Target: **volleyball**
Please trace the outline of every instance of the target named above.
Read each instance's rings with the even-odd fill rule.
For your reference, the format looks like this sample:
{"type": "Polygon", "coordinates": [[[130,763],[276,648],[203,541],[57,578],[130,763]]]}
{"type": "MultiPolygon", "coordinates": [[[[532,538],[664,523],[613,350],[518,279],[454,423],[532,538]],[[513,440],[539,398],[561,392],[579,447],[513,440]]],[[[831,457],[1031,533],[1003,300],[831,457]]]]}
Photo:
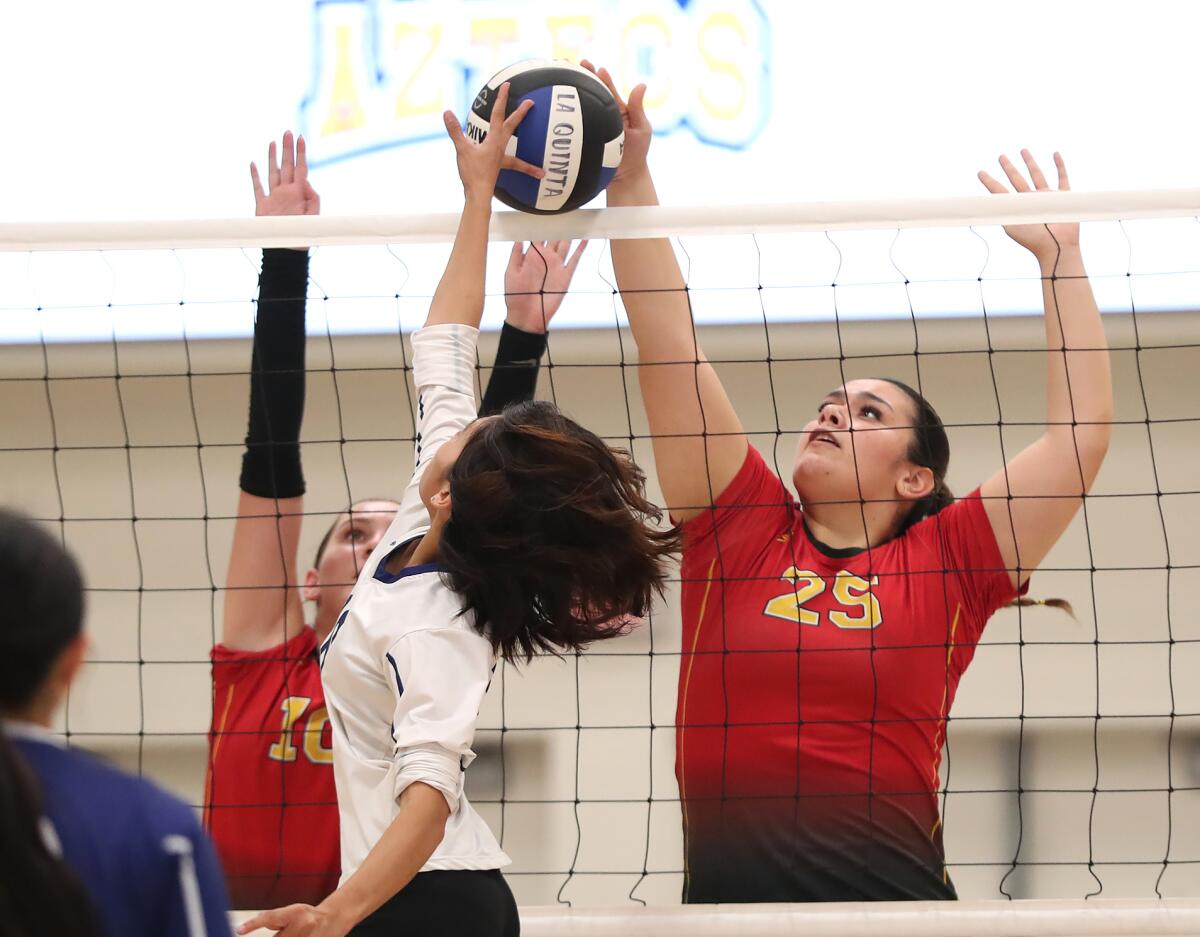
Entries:
{"type": "Polygon", "coordinates": [[[621,161],[624,138],[622,118],[617,103],[608,88],[588,70],[563,60],[527,60],[505,68],[492,77],[477,94],[467,119],[466,133],[477,143],[486,136],[495,95],[503,83],[510,82],[508,109],[509,115],[526,99],[534,103],[508,144],[508,154],[545,169],[545,176],[540,180],[513,170],[502,170],[496,184],[495,196],[508,206],[531,213],[552,214],[573,210],[589,202],[609,185],[621,161]]]}

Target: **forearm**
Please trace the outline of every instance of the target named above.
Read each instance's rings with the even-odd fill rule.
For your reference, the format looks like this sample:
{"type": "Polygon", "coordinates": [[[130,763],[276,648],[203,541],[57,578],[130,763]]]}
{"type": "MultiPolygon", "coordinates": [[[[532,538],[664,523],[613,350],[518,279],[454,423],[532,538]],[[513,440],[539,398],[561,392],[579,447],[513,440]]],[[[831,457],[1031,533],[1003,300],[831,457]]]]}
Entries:
{"type": "Polygon", "coordinates": [[[480,416],[494,415],[511,404],[532,399],[536,390],[540,360],[546,348],[546,337],[544,333],[527,332],[506,322],[502,328],[493,368],[479,413],[480,416]]]}
{"type": "Polygon", "coordinates": [[[491,209],[491,198],[469,194],[466,199],[455,239],[447,265],[434,295],[425,325],[456,323],[478,327],[482,315],[484,298],[484,281],[491,209]]]}
{"type": "Polygon", "coordinates": [[[1062,436],[1083,447],[1102,451],[1107,445],[1111,430],[1113,407],[1110,361],[1104,329],[1078,246],[1070,246],[1040,260],[1042,278],[1048,360],[1047,391],[1047,434],[1062,436]]]}
{"type": "Polygon", "coordinates": [[[442,792],[418,781],[406,788],[401,796],[397,816],[350,879],[324,900],[319,907],[350,927],[364,919],[407,885],[427,861],[443,838],[449,810],[442,792]]]}
{"type": "MultiPolygon", "coordinates": [[[[611,254],[618,285],[642,363],[673,361],[693,362],[704,357],[696,342],[685,283],[669,238],[638,240],[621,239],[610,242],[611,254]]],[[[613,207],[657,206],[658,200],[652,177],[648,172],[609,188],[608,204],[613,207]]]]}
{"type": "Polygon", "coordinates": [[[299,449],[299,434],[303,416],[305,392],[305,312],[308,266],[308,254],[287,250],[264,250],[251,360],[249,417],[240,483],[244,492],[264,498],[294,498],[305,492],[299,449]]]}

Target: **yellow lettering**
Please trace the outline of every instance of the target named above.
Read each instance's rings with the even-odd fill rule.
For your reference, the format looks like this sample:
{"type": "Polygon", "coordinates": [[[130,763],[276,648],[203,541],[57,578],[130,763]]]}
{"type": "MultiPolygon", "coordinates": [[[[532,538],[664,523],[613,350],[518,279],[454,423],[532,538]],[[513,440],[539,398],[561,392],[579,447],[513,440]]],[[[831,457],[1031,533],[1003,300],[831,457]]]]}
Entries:
{"type": "Polygon", "coordinates": [[[443,30],[442,23],[432,23],[427,28],[407,23],[397,23],[395,30],[395,48],[402,51],[406,45],[411,45],[410,38],[419,37],[426,40],[423,56],[418,59],[416,55],[410,56],[397,55],[397,60],[417,60],[408,78],[401,86],[396,98],[395,117],[399,119],[428,115],[443,110],[441,91],[423,101],[414,101],[411,95],[414,85],[421,76],[441,45],[443,30]]]}
{"type": "Polygon", "coordinates": [[[304,733],[304,750],[307,758],[314,764],[331,764],[333,760],[332,748],[327,748],[322,745],[322,737],[323,731],[329,720],[326,707],[322,706],[315,709],[307,721],[304,733]]]}
{"type": "Polygon", "coordinates": [[[551,37],[551,57],[555,59],[565,59],[577,63],[586,45],[594,39],[594,20],[591,15],[567,15],[547,16],[546,21],[551,37]]]}
{"type": "Polygon", "coordinates": [[[311,701],[309,697],[286,697],[281,704],[284,715],[280,738],[278,742],[272,744],[269,749],[268,757],[274,760],[286,762],[293,762],[297,756],[297,750],[292,742],[291,735],[293,727],[297,721],[304,713],[311,701]]]}
{"type": "Polygon", "coordinates": [[[733,81],[737,87],[735,103],[719,102],[709,95],[702,84],[699,93],[699,99],[707,111],[717,119],[731,121],[737,118],[745,106],[747,98],[747,83],[735,60],[720,57],[709,47],[708,38],[713,31],[735,33],[743,48],[747,43],[747,34],[742,24],[730,11],[712,13],[701,26],[698,35],[699,52],[704,63],[712,74],[725,76],[733,81]]]}
{"type": "Polygon", "coordinates": [[[803,607],[809,601],[823,593],[826,587],[824,579],[814,572],[807,570],[798,570],[791,566],[780,578],[793,584],[792,590],[772,598],[764,609],[764,614],[805,625],[815,627],[820,624],[820,613],[803,607]]]}
{"type": "MultiPolygon", "coordinates": [[[[636,62],[631,65],[628,61],[631,37],[636,33],[649,30],[658,32],[662,37],[662,45],[669,48],[671,44],[671,36],[669,24],[658,14],[642,13],[630,19],[622,31],[622,45],[624,61],[623,75],[639,75],[641,71],[636,62]]],[[[650,84],[644,102],[645,109],[650,110],[663,106],[670,97],[672,86],[668,68],[655,69],[654,77],[663,79],[660,86],[657,81],[650,84]]],[[[633,48],[636,52],[636,39],[633,48]]],[[[627,89],[623,89],[623,93],[627,93],[627,89]]]]}
{"type": "Polygon", "coordinates": [[[483,45],[488,47],[491,59],[487,71],[489,75],[499,71],[503,65],[500,60],[500,47],[518,40],[518,23],[515,17],[498,17],[472,21],[470,29],[470,41],[472,45],[483,45]]]}
{"type": "Polygon", "coordinates": [[[839,604],[848,609],[860,608],[861,612],[856,618],[846,611],[831,610],[829,616],[832,623],[839,628],[848,629],[873,629],[882,623],[881,609],[877,598],[872,591],[879,583],[878,576],[873,576],[870,582],[843,571],[837,574],[833,589],[833,596],[839,604]]]}
{"type": "Polygon", "coordinates": [[[322,135],[329,136],[355,129],[363,125],[365,118],[354,79],[352,62],[351,43],[352,34],[349,26],[338,25],[335,32],[335,58],[329,112],[321,126],[322,135]]]}

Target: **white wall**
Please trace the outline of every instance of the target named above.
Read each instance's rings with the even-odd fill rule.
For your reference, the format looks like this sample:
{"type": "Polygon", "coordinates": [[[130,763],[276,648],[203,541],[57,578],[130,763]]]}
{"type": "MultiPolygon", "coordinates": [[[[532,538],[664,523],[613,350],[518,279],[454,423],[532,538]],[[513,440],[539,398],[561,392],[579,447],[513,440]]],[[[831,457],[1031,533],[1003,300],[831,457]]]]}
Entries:
{"type": "MultiPolygon", "coordinates": [[[[1005,885],[1016,896],[1080,896],[1095,888],[1086,868],[1090,850],[1106,896],[1151,895],[1171,838],[1171,864],[1161,881],[1163,895],[1200,895],[1200,716],[1200,636],[1200,492],[1196,468],[1200,453],[1200,316],[1139,316],[1140,356],[1129,317],[1105,318],[1114,353],[1118,422],[1111,452],[1087,508],[1034,578],[1034,595],[1069,597],[1080,620],[1045,609],[997,614],[961,687],[950,731],[945,828],[951,870],[964,897],[993,897],[1019,846],[1021,864],[1005,885]],[[1168,734],[1173,728],[1172,795],[1168,812],[1168,734]],[[1018,762],[1023,793],[1017,822],[1018,762]]],[[[66,723],[76,740],[156,777],[194,803],[200,803],[210,705],[207,652],[220,627],[221,583],[229,547],[247,397],[248,342],[120,344],[117,382],[113,346],[0,346],[0,501],[50,519],[66,515],[65,534],[86,567],[94,658],[71,699],[66,723]]],[[[562,896],[583,904],[622,902],[647,868],[636,895],[654,902],[677,902],[682,868],[671,729],[680,639],[675,593],[641,631],[578,659],[540,660],[520,674],[505,666],[490,693],[480,725],[505,728],[503,782],[495,731],[483,731],[469,789],[477,801],[506,798],[483,808],[516,861],[510,878],[522,903],[552,903],[570,867],[599,874],[572,877],[562,896]]],[[[702,333],[756,445],[786,470],[796,437],[820,395],[846,377],[887,374],[916,383],[914,341],[919,339],[921,383],[952,429],[952,487],[967,491],[1025,440],[1042,414],[1043,356],[1039,323],[1026,319],[989,321],[992,356],[982,319],[842,325],[840,336],[832,324],[726,328],[702,333]],[[993,373],[1006,426],[999,434],[993,373]]],[[[305,526],[300,555],[311,555],[328,519],[351,499],[396,492],[407,476],[412,432],[395,337],[312,339],[304,456],[313,519],[305,526]]],[[[634,361],[630,336],[612,331],[555,333],[540,390],[594,430],[620,439],[647,433],[633,371],[615,365],[634,361]]],[[[653,477],[649,441],[635,437],[633,451],[653,477]]],[[[487,335],[480,359],[490,361],[493,335],[487,335]]]]}

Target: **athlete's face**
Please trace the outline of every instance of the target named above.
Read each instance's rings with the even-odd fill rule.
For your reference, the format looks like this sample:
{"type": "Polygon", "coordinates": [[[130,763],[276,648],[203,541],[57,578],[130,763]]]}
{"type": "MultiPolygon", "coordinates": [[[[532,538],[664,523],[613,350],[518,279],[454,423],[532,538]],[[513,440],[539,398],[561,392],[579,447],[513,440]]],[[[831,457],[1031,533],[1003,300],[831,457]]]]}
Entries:
{"type": "Polygon", "coordinates": [[[886,380],[863,379],[849,382],[827,394],[820,403],[815,417],[806,426],[798,447],[793,470],[793,483],[802,502],[808,504],[824,502],[910,500],[914,495],[913,474],[932,479],[932,474],[909,461],[908,454],[914,431],[915,405],[906,393],[886,380]]]}
{"type": "Polygon", "coordinates": [[[344,605],[364,564],[385,533],[396,513],[399,504],[386,500],[357,502],[334,522],[328,540],[315,568],[309,571],[306,581],[305,598],[318,602],[318,619],[323,610],[331,610],[335,613],[344,605]]]}
{"type": "Polygon", "coordinates": [[[439,510],[449,510],[449,475],[458,458],[469,441],[483,426],[500,417],[496,416],[487,416],[475,420],[449,440],[440,446],[423,475],[420,484],[420,496],[432,518],[439,510]]]}

